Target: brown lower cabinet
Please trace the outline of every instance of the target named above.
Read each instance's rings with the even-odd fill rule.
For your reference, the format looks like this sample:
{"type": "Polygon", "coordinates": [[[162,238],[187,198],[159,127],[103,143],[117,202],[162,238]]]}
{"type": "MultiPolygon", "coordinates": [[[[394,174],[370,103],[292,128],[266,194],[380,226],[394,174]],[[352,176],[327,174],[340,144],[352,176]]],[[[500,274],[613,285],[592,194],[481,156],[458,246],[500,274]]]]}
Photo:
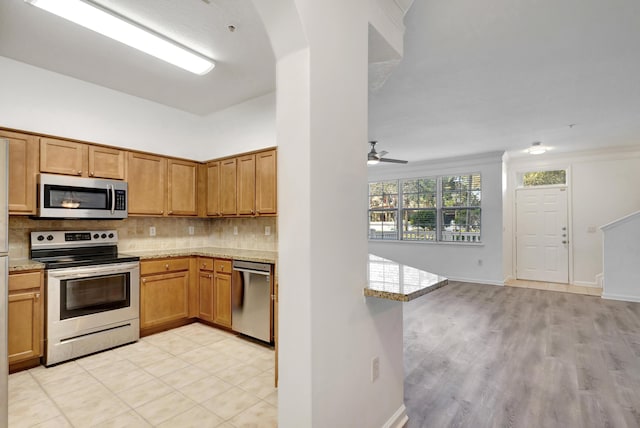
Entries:
{"type": "Polygon", "coordinates": [[[177,322],[188,320],[189,316],[189,302],[190,266],[189,257],[182,258],[158,259],[140,262],[141,277],[140,282],[140,323],[141,333],[144,334],[144,330],[165,325],[170,326],[177,322]]]}
{"type": "Polygon", "coordinates": [[[198,259],[199,273],[198,277],[199,299],[199,311],[198,318],[202,319],[227,328],[231,328],[231,281],[232,261],[227,259],[200,257],[198,259]]]}
{"type": "Polygon", "coordinates": [[[31,272],[18,272],[9,274],[8,287],[8,359],[10,370],[15,366],[33,361],[32,366],[39,364],[39,359],[43,354],[44,323],[43,316],[44,311],[43,284],[43,271],[33,271],[31,272]]]}

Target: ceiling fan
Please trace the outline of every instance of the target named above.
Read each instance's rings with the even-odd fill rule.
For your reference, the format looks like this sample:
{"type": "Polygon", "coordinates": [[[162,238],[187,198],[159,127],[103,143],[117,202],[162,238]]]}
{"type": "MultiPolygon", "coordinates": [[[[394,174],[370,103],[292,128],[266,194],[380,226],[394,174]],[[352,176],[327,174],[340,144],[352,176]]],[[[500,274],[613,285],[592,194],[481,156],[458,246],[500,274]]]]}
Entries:
{"type": "Polygon", "coordinates": [[[380,162],[397,163],[402,164],[406,164],[409,162],[405,160],[392,159],[383,157],[389,152],[383,151],[379,152],[381,153],[376,152],[375,147],[377,141],[370,141],[371,150],[368,154],[368,158],[367,163],[369,165],[375,165],[380,162]]]}

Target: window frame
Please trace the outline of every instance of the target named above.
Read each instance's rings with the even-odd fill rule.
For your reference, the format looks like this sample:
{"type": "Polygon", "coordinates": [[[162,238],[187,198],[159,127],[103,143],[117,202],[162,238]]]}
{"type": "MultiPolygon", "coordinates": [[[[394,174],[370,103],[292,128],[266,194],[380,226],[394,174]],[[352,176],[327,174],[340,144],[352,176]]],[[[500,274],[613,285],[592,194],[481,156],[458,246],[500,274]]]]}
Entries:
{"type": "Polygon", "coordinates": [[[368,240],[374,242],[401,242],[427,244],[481,245],[483,245],[482,237],[483,223],[482,215],[483,193],[482,173],[478,171],[464,173],[456,173],[414,177],[372,180],[368,182],[368,192],[372,183],[391,182],[395,182],[397,186],[398,196],[396,207],[388,209],[371,208],[371,193],[368,194],[369,205],[368,212],[368,220],[367,224],[368,230],[368,240]],[[478,239],[473,241],[457,240],[443,240],[443,232],[445,228],[443,217],[444,210],[479,210],[479,232],[478,239]],[[469,206],[467,200],[467,205],[446,207],[443,200],[443,178],[448,177],[458,177],[471,176],[478,175],[480,182],[479,193],[480,191],[480,201],[479,205],[469,206]],[[405,212],[412,211],[435,211],[435,220],[434,239],[403,239],[404,218],[405,212]],[[436,190],[435,207],[413,207],[405,208],[404,183],[413,180],[435,180],[436,190]],[[391,211],[395,212],[396,218],[396,235],[395,239],[385,239],[383,234],[381,238],[372,237],[370,225],[371,213],[378,211],[391,211]]]}

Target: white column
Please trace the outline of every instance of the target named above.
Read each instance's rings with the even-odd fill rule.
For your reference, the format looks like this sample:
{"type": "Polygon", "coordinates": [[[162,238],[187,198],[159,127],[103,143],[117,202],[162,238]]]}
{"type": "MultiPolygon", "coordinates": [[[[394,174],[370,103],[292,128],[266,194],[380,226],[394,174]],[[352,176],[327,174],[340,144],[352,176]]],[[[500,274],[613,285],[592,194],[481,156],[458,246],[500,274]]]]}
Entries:
{"type": "Polygon", "coordinates": [[[277,118],[279,221],[279,350],[280,354],[279,427],[380,427],[403,416],[402,308],[401,303],[362,297],[366,281],[367,237],[366,211],[367,201],[367,83],[368,21],[366,0],[273,0],[267,5],[258,0],[255,4],[265,20],[277,58],[277,118]],[[380,378],[371,382],[371,359],[380,358],[380,378]]]}

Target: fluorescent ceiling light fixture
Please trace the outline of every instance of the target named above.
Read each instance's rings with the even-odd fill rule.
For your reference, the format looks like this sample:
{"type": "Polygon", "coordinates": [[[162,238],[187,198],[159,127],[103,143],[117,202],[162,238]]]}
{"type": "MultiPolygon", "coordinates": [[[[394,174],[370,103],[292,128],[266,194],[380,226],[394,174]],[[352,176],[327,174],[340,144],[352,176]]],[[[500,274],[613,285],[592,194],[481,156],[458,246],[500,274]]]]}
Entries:
{"type": "Polygon", "coordinates": [[[200,75],[204,75],[213,69],[215,65],[213,61],[141,26],[93,3],[81,0],[24,0],[28,3],[96,32],[191,72],[200,75]]]}
{"type": "Polygon", "coordinates": [[[542,146],[540,142],[533,142],[530,148],[527,150],[529,154],[536,155],[542,154],[546,152],[548,150],[543,146],[542,146]]]}

